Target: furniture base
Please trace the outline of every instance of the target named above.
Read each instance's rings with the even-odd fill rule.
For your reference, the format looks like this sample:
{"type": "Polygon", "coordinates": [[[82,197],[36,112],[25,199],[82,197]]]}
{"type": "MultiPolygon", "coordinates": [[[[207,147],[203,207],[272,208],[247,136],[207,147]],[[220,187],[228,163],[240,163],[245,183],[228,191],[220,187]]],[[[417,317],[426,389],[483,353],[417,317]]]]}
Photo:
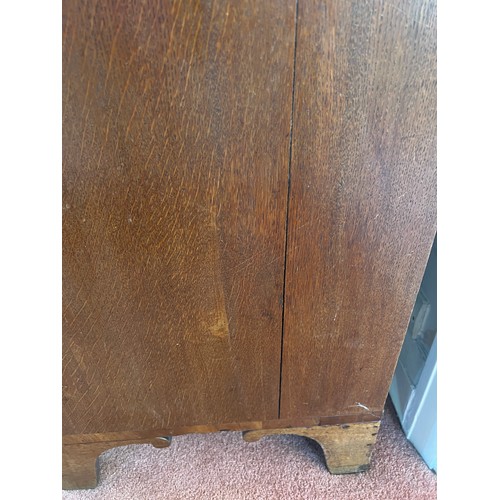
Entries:
{"type": "Polygon", "coordinates": [[[133,444],[151,444],[158,448],[169,447],[171,440],[169,437],[160,437],[158,438],[135,439],[123,441],[107,441],[78,444],[63,444],[62,457],[62,487],[64,490],[79,489],[90,489],[96,487],[98,480],[98,474],[97,459],[101,453],[111,448],[133,444]]]}
{"type": "MultiPolygon", "coordinates": [[[[308,427],[294,427],[247,430],[243,432],[243,439],[248,442],[256,441],[265,436],[279,434],[292,434],[306,437],[315,440],[323,450],[328,470],[333,474],[355,473],[365,471],[369,466],[372,448],[375,443],[380,424],[380,420],[376,422],[348,423],[332,425],[319,425],[308,427]]],[[[131,439],[110,441],[98,441],[67,444],[63,444],[63,489],[85,489],[94,488],[98,481],[98,474],[97,459],[101,453],[114,447],[123,446],[131,444],[151,444],[158,448],[168,447],[172,441],[170,437],[143,437],[131,439]]]]}
{"type": "Polygon", "coordinates": [[[243,438],[249,442],[256,441],[265,436],[279,434],[290,434],[303,436],[312,439],[318,443],[323,450],[328,470],[333,474],[357,473],[367,470],[369,466],[372,448],[375,443],[379,428],[380,422],[363,423],[321,426],[317,426],[309,428],[302,427],[277,429],[254,430],[243,433],[243,438]]]}

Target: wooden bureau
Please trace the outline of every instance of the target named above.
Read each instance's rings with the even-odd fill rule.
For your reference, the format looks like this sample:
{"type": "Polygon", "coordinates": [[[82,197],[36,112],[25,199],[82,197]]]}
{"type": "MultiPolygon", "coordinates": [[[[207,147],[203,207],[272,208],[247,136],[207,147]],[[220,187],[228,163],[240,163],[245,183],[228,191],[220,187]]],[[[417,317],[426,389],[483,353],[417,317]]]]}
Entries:
{"type": "Polygon", "coordinates": [[[270,433],[295,433],[315,439],[322,445],[331,473],[358,472],[367,467],[395,365],[436,230],[436,10],[435,1],[259,0],[63,0],[63,488],[88,488],[96,485],[96,457],[110,447],[142,442],[167,447],[173,435],[239,429],[249,441],[270,433]]]}

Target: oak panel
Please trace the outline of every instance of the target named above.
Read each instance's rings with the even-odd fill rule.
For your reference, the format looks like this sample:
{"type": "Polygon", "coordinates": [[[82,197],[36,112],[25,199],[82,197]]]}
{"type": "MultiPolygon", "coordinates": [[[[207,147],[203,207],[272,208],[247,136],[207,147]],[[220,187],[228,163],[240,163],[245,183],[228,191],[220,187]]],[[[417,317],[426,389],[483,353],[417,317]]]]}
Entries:
{"type": "Polygon", "coordinates": [[[291,174],[285,294],[285,311],[281,411],[282,418],[313,415],[368,414],[382,411],[394,368],[435,233],[436,215],[436,6],[434,1],[311,1],[299,1],[291,174]]]}
{"type": "Polygon", "coordinates": [[[295,1],[204,1],[63,0],[63,432],[69,434],[129,431],[230,422],[274,419],[278,417],[284,251],[294,44],[295,1]]]}

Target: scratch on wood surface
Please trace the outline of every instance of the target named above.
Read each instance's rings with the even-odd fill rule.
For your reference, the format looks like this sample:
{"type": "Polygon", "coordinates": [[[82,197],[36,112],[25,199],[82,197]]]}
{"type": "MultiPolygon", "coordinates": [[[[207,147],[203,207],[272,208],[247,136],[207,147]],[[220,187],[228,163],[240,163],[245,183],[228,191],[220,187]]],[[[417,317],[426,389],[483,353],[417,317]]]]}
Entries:
{"type": "Polygon", "coordinates": [[[377,415],[371,411],[369,407],[359,402],[357,402],[353,405],[349,406],[350,407],[359,407],[365,410],[372,415],[378,417],[378,415],[377,415]]]}
{"type": "Polygon", "coordinates": [[[311,224],[311,221],[304,223],[300,225],[297,229],[297,231],[304,227],[305,227],[311,224]]]}

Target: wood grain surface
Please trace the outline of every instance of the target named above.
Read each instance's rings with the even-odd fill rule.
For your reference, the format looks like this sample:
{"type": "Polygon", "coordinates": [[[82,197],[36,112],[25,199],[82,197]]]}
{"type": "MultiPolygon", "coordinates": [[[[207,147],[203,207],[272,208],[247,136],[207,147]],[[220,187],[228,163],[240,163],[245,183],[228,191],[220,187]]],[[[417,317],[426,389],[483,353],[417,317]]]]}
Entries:
{"type": "Polygon", "coordinates": [[[128,431],[216,423],[274,419],[278,417],[284,254],[294,47],[295,0],[194,1],[63,0],[63,433],[72,434],[128,431]]]}
{"type": "Polygon", "coordinates": [[[192,426],[185,426],[156,429],[151,428],[143,431],[128,431],[86,434],[67,434],[62,437],[63,445],[121,441],[136,439],[153,439],[159,436],[173,436],[194,433],[212,433],[222,431],[241,431],[298,427],[306,427],[336,425],[378,421],[382,418],[382,414],[372,414],[368,413],[362,414],[357,414],[321,417],[304,417],[285,419],[279,419],[263,421],[243,421],[228,423],[220,423],[192,426]]]}
{"type": "Polygon", "coordinates": [[[299,1],[292,155],[288,227],[281,407],[281,418],[349,413],[376,413],[382,410],[398,355],[435,233],[436,210],[436,6],[433,0],[396,1],[334,1],[299,1]]]}
{"type": "Polygon", "coordinates": [[[327,467],[331,474],[341,474],[363,472],[369,468],[372,449],[376,441],[381,422],[373,422],[371,423],[357,423],[349,425],[338,425],[290,428],[286,429],[278,429],[254,430],[243,433],[244,441],[253,442],[269,435],[280,434],[292,434],[306,437],[319,443],[323,451],[327,467]]]}

